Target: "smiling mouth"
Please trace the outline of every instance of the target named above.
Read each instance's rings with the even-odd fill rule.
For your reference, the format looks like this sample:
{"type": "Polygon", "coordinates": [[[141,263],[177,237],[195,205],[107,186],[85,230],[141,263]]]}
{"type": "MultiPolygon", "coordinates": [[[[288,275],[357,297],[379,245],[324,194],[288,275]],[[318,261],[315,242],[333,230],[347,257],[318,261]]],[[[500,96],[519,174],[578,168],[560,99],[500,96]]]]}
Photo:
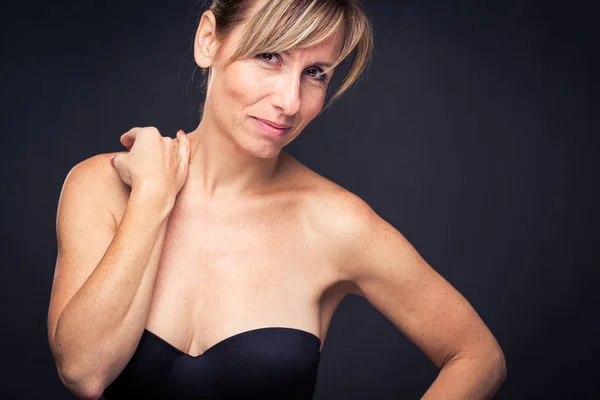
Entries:
{"type": "Polygon", "coordinates": [[[271,121],[255,117],[253,117],[260,121],[273,127],[279,129],[287,129],[292,127],[288,125],[278,124],[271,121]]]}
{"type": "Polygon", "coordinates": [[[291,130],[291,126],[283,128],[279,128],[269,124],[264,120],[254,117],[255,120],[259,129],[265,134],[272,137],[281,137],[291,130]]]}

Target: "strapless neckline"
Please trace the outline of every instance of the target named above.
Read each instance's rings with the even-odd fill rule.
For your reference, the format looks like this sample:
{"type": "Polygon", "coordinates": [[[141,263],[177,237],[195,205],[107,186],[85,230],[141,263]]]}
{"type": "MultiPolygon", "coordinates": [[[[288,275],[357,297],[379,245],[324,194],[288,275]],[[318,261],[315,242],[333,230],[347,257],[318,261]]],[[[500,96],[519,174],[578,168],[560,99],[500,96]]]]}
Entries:
{"type": "Polygon", "coordinates": [[[170,349],[180,355],[188,358],[197,359],[205,356],[210,352],[231,341],[241,338],[241,337],[258,333],[268,330],[282,330],[294,333],[295,334],[304,335],[313,339],[318,344],[319,354],[321,353],[320,346],[321,348],[321,339],[313,333],[298,328],[282,327],[262,327],[241,332],[228,337],[218,342],[211,346],[202,353],[198,355],[194,356],[187,353],[174,346],[170,343],[161,337],[147,329],[144,329],[143,335],[151,337],[157,340],[170,349]]]}

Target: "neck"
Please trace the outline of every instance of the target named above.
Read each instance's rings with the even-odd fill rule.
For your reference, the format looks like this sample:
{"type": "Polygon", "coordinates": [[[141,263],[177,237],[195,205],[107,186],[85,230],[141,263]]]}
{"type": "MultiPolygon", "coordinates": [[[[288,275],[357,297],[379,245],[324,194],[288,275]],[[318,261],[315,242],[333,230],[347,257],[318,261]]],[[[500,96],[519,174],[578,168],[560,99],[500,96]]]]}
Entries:
{"type": "Polygon", "coordinates": [[[244,149],[210,116],[205,115],[196,129],[188,134],[191,146],[191,150],[188,174],[183,190],[195,198],[200,198],[206,200],[213,200],[217,198],[230,198],[257,193],[266,188],[273,180],[279,166],[280,155],[270,158],[259,158],[244,149]]]}

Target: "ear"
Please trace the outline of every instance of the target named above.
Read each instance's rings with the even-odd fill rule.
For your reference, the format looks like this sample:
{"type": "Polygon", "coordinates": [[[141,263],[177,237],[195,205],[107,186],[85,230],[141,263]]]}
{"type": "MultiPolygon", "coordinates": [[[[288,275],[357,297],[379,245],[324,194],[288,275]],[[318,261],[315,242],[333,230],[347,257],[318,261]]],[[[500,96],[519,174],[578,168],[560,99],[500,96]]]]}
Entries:
{"type": "Polygon", "coordinates": [[[195,37],[194,44],[194,58],[199,67],[204,68],[210,67],[213,63],[218,45],[218,41],[216,35],[216,23],[214,15],[212,11],[208,10],[202,14],[195,37]]]}

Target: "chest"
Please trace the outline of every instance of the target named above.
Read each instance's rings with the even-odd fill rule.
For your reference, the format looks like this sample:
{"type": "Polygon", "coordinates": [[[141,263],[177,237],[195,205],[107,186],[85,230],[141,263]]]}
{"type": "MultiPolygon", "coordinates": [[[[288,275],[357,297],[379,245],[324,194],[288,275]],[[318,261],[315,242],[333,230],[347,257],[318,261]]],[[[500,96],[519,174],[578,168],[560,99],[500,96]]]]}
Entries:
{"type": "Polygon", "coordinates": [[[296,327],[318,334],[320,330],[320,297],[336,278],[328,264],[326,244],[315,233],[309,216],[303,213],[301,208],[294,202],[275,205],[269,208],[259,207],[212,209],[178,206],[174,207],[168,222],[148,319],[148,328],[154,332],[160,332],[191,352],[200,353],[214,343],[235,333],[265,326],[283,326],[296,327]]]}

